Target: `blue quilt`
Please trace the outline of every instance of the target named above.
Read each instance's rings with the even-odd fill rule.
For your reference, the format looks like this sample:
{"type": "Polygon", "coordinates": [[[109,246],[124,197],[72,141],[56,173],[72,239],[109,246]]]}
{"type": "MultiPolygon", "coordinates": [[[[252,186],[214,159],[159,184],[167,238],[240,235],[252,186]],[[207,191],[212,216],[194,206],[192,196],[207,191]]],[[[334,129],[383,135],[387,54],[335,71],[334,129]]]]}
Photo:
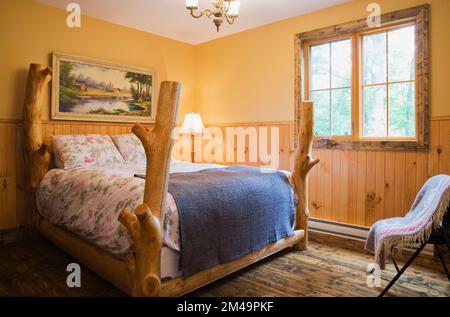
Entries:
{"type": "Polygon", "coordinates": [[[260,249],[283,238],[293,235],[294,211],[294,203],[293,192],[285,174],[281,172],[262,172],[259,168],[239,166],[217,169],[210,169],[192,173],[176,173],[170,175],[169,190],[176,202],[179,214],[180,224],[181,252],[181,268],[185,278],[208,268],[237,259],[260,249]]]}

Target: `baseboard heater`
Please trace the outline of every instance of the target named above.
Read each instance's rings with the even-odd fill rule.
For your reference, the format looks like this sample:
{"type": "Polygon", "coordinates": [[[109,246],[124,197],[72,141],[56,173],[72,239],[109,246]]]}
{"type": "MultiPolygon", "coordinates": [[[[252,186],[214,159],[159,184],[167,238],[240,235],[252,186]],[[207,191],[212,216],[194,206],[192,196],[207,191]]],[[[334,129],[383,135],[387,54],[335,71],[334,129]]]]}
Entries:
{"type": "MultiPolygon", "coordinates": [[[[365,241],[367,238],[369,232],[369,228],[355,225],[347,224],[331,221],[315,218],[309,218],[308,222],[308,226],[311,232],[318,232],[341,237],[361,241],[365,241]]],[[[434,246],[428,243],[422,252],[423,254],[434,255],[434,246]]],[[[404,250],[414,251],[410,249],[406,249],[404,250]]]]}

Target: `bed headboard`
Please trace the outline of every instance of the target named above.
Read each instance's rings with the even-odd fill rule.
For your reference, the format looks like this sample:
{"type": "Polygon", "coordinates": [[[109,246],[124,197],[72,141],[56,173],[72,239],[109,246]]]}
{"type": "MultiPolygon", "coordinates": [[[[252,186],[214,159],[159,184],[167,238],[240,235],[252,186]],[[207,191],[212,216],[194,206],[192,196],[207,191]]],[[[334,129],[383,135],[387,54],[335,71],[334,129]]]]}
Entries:
{"type": "Polygon", "coordinates": [[[160,94],[158,105],[159,109],[155,124],[139,125],[128,123],[107,123],[42,120],[42,109],[44,102],[44,95],[52,76],[52,71],[50,67],[38,64],[31,64],[29,69],[24,106],[23,135],[23,153],[25,161],[26,179],[26,188],[34,196],[36,189],[51,166],[52,140],[52,135],[73,134],[114,134],[135,133],[145,145],[147,138],[152,140],[152,152],[162,150],[161,154],[157,156],[162,161],[166,160],[170,161],[170,152],[166,154],[166,147],[172,149],[171,134],[172,130],[171,126],[175,125],[176,116],[178,109],[178,97],[180,89],[180,83],[167,81],[161,83],[160,94]],[[160,149],[164,142],[165,149],[160,149]],[[168,139],[163,142],[163,138],[168,139]]]}
{"type": "MultiPolygon", "coordinates": [[[[23,134],[23,147],[26,170],[26,184],[27,190],[34,191],[50,168],[51,166],[52,140],[52,136],[56,135],[79,134],[106,134],[108,135],[132,133],[133,123],[82,122],[74,121],[66,121],[42,120],[42,108],[45,101],[43,100],[44,94],[47,89],[52,76],[52,71],[50,67],[38,64],[31,64],[29,70],[24,107],[23,134]]],[[[144,127],[149,131],[153,130],[154,124],[145,124],[144,127]]]]}

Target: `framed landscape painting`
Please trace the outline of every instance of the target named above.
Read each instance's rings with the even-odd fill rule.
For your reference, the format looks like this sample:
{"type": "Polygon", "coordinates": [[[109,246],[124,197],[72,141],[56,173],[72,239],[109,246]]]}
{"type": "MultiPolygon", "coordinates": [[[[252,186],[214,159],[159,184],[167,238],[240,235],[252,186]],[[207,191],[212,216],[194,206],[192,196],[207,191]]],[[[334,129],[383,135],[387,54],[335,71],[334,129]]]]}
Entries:
{"type": "Polygon", "coordinates": [[[155,89],[155,73],[149,70],[81,57],[53,53],[53,66],[54,74],[52,91],[52,119],[67,120],[119,122],[142,122],[149,123],[154,122],[156,112],[155,89]]]}

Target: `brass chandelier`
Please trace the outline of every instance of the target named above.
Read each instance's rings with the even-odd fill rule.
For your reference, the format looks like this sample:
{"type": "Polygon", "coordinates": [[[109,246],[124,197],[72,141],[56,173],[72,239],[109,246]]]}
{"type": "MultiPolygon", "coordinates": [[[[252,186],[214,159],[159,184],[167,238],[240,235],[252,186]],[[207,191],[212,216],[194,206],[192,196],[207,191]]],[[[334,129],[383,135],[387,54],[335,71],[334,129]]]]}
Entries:
{"type": "Polygon", "coordinates": [[[195,18],[200,18],[204,15],[211,19],[216,26],[218,33],[223,22],[226,21],[230,24],[233,24],[235,20],[239,15],[240,1],[236,0],[213,0],[214,9],[207,9],[196,14],[196,12],[198,9],[198,0],[186,0],[186,7],[190,12],[191,16],[195,18]]]}

